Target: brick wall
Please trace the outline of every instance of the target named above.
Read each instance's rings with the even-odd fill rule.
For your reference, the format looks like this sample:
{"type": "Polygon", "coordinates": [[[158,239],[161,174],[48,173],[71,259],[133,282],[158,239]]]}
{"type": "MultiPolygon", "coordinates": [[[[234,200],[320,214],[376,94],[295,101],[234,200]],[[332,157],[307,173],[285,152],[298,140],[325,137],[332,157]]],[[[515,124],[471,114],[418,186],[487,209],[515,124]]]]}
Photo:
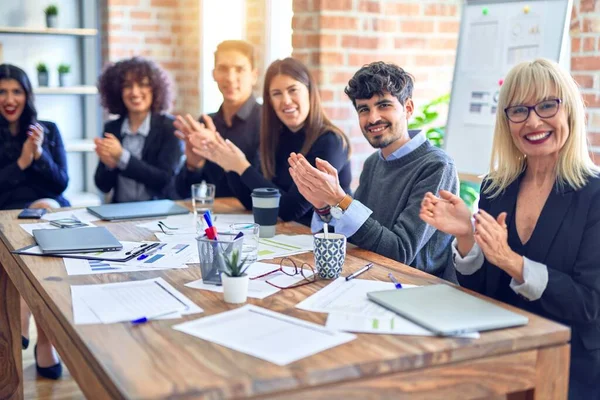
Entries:
{"type": "Polygon", "coordinates": [[[356,184],[365,158],[374,151],[363,137],[358,126],[356,113],[343,90],[349,79],[362,65],[379,60],[393,62],[403,67],[416,78],[414,97],[417,106],[440,95],[450,92],[460,21],[460,0],[404,0],[400,1],[356,0],[295,0],[293,4],[294,9],[293,26],[293,55],[307,64],[317,79],[328,116],[351,137],[353,153],[353,174],[356,184]]]}
{"type": "Polygon", "coordinates": [[[600,0],[574,0],[574,5],[572,13],[571,30],[571,72],[580,85],[587,106],[588,126],[588,136],[594,153],[596,164],[600,163],[600,0]]]}
{"type": "Polygon", "coordinates": [[[200,18],[200,4],[198,0],[104,0],[102,20],[103,61],[117,61],[121,59],[138,55],[153,59],[169,72],[175,84],[176,99],[172,112],[189,112],[194,115],[199,112],[199,93],[198,84],[200,75],[199,54],[200,38],[199,34],[200,18]]]}
{"type": "Polygon", "coordinates": [[[266,0],[247,0],[246,19],[246,40],[254,45],[256,50],[256,65],[259,75],[254,91],[256,97],[262,97],[263,80],[264,74],[268,66],[264,65],[266,39],[265,34],[266,8],[266,0]]]}

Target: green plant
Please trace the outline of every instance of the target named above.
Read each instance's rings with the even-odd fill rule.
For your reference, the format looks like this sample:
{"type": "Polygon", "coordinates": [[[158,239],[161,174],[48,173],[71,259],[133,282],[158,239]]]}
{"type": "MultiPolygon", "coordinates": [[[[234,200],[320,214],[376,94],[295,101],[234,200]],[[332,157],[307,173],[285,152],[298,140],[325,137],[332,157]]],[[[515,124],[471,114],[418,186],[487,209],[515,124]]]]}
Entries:
{"type": "Polygon", "coordinates": [[[70,72],[70,65],[68,64],[60,64],[58,67],[58,73],[61,74],[65,74],[70,72]]]}
{"type": "Polygon", "coordinates": [[[41,62],[37,64],[36,67],[38,73],[47,73],[48,71],[48,69],[45,63],[41,62]]]}
{"type": "Polygon", "coordinates": [[[50,6],[46,7],[44,11],[47,16],[54,16],[58,15],[58,7],[55,5],[48,5],[50,6]]]}
{"type": "Polygon", "coordinates": [[[240,254],[236,249],[228,260],[226,257],[225,261],[227,269],[224,273],[230,277],[242,277],[245,273],[249,266],[249,265],[243,268],[247,260],[247,257],[240,261],[240,254]]]}
{"type": "MultiPolygon", "coordinates": [[[[450,98],[450,94],[446,94],[432,100],[424,105],[414,114],[412,122],[408,124],[408,129],[426,129],[425,134],[431,144],[439,148],[443,148],[445,133],[445,126],[436,126],[435,123],[439,116],[439,108],[448,106],[450,98]]],[[[461,181],[460,186],[459,195],[469,208],[472,209],[479,196],[480,188],[480,184],[475,182],[461,181]]]]}

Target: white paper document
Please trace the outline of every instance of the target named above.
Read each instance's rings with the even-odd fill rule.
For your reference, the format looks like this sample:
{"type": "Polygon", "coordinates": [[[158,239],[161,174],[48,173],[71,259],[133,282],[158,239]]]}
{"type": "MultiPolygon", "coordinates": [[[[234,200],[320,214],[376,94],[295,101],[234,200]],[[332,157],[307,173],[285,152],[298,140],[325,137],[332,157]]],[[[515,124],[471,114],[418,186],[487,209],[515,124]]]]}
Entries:
{"type": "Polygon", "coordinates": [[[163,267],[149,266],[143,264],[129,265],[126,263],[120,263],[101,260],[88,260],[84,259],[62,258],[68,275],[86,275],[112,273],[123,273],[167,269],[181,269],[188,268],[187,264],[183,264],[176,266],[163,267]]]}
{"type": "MultiPolygon", "coordinates": [[[[159,232],[163,233],[167,232],[170,235],[186,235],[202,233],[207,226],[202,216],[196,217],[191,213],[186,215],[168,216],[168,217],[139,224],[136,226],[145,228],[153,232],[159,232]]],[[[224,233],[230,231],[230,225],[234,223],[255,223],[252,214],[213,214],[213,223],[218,232],[224,233]]]]}
{"type": "MultiPolygon", "coordinates": [[[[297,308],[309,311],[328,313],[341,313],[371,317],[392,318],[398,315],[369,300],[367,296],[368,292],[387,290],[394,290],[396,286],[391,282],[386,282],[370,280],[357,279],[357,278],[346,281],[344,277],[339,277],[327,286],[308,298],[296,305],[297,308]]],[[[413,287],[416,285],[403,285],[404,288],[413,287]]]]}
{"type": "Polygon", "coordinates": [[[47,213],[41,218],[48,221],[53,221],[55,220],[69,218],[73,218],[77,219],[82,222],[93,222],[101,219],[90,213],[85,209],[75,209],[75,210],[47,213]]]}
{"type": "Polygon", "coordinates": [[[161,278],[154,279],[94,285],[71,285],[74,319],[75,324],[106,323],[111,323],[132,321],[143,317],[150,318],[157,316],[165,316],[175,318],[184,315],[203,312],[203,310],[161,278]]]}
{"type": "Polygon", "coordinates": [[[270,259],[304,253],[313,251],[314,247],[313,243],[314,239],[312,235],[290,235],[280,234],[270,238],[259,238],[258,260],[270,259]]]}
{"type": "MultiPolygon", "coordinates": [[[[267,281],[272,283],[280,287],[286,287],[291,286],[305,279],[301,274],[290,276],[280,271],[277,271],[280,265],[257,262],[248,267],[247,273],[251,278],[263,275],[272,271],[276,271],[261,278],[249,281],[248,292],[248,297],[262,299],[267,297],[280,291],[280,289],[267,283],[267,281]]],[[[222,293],[224,287],[211,284],[205,284],[201,279],[185,284],[185,286],[198,289],[222,293]]],[[[284,270],[291,275],[295,272],[293,267],[284,267],[284,270]]],[[[307,277],[313,274],[306,272],[307,277]]]]}
{"type": "MultiPolygon", "coordinates": [[[[330,313],[326,323],[327,327],[341,331],[367,333],[424,336],[435,336],[432,332],[402,317],[397,315],[390,317],[371,317],[338,313],[330,313]]],[[[472,338],[476,339],[481,336],[478,332],[460,334],[456,337],[472,338]]]]}
{"type": "MultiPolygon", "coordinates": [[[[20,227],[24,230],[30,235],[33,236],[32,230],[42,229],[63,229],[53,225],[49,223],[33,223],[31,224],[20,224],[20,227]]],[[[89,222],[83,222],[89,227],[94,227],[95,225],[89,222]]],[[[65,229],[78,229],[76,228],[64,228],[65,229]]]]}
{"type": "Polygon", "coordinates": [[[174,329],[229,348],[273,363],[282,366],[353,340],[357,337],[352,334],[337,331],[309,322],[252,305],[247,305],[240,308],[174,326],[174,329]]]}

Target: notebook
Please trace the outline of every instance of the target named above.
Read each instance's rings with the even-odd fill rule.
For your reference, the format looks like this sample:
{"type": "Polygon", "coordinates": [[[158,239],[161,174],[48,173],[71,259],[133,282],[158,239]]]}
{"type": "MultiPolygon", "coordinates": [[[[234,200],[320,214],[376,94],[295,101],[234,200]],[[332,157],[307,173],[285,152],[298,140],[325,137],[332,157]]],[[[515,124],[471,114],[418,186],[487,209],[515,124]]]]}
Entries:
{"type": "Polygon", "coordinates": [[[122,249],[122,244],[104,227],[90,227],[88,228],[62,229],[34,229],[32,233],[40,249],[43,254],[52,254],[59,253],[63,254],[88,252],[111,251],[117,251],[122,249]]]}
{"type": "Polygon", "coordinates": [[[186,214],[190,212],[186,207],[181,206],[170,200],[155,200],[153,201],[148,201],[108,204],[99,206],[87,207],[87,210],[94,215],[104,220],[112,221],[113,220],[148,218],[172,215],[186,214]]]}
{"type": "Polygon", "coordinates": [[[384,307],[389,309],[440,336],[451,336],[464,333],[497,329],[523,325],[527,324],[529,318],[505,309],[492,303],[474,296],[448,285],[441,284],[366,293],[369,299],[384,307]]]}

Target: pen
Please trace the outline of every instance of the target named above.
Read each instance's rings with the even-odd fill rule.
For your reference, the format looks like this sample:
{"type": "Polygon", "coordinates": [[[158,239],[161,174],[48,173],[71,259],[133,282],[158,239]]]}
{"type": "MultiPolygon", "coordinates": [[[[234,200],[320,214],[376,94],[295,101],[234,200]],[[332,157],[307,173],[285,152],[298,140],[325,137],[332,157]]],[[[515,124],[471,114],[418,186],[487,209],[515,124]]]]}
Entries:
{"type": "Polygon", "coordinates": [[[363,267],[357,271],[356,271],[345,278],[346,281],[353,279],[363,273],[369,270],[373,265],[373,263],[368,263],[363,267]]]}
{"type": "Polygon", "coordinates": [[[396,289],[401,289],[402,287],[401,283],[398,281],[396,279],[392,274],[393,273],[389,273],[388,276],[390,279],[394,284],[396,289]]]}
{"type": "Polygon", "coordinates": [[[152,319],[153,319],[167,315],[176,313],[180,310],[176,310],[174,311],[170,311],[157,314],[147,317],[143,317],[130,321],[134,325],[141,324],[147,322],[152,319]]]}

